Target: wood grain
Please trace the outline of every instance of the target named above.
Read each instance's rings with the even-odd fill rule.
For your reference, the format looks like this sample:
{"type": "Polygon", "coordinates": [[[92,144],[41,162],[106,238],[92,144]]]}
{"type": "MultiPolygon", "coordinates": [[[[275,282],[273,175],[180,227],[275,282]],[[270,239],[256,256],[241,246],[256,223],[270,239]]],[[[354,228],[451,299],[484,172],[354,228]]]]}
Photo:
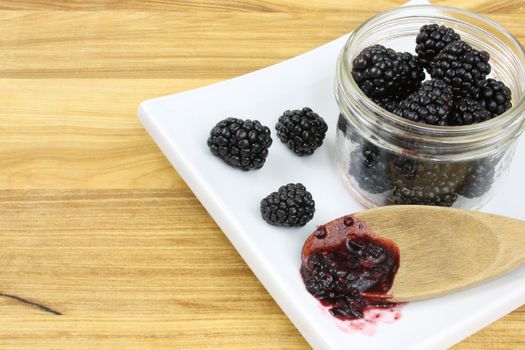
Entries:
{"type": "MultiPolygon", "coordinates": [[[[201,86],[267,66],[302,53],[346,33],[377,12],[400,5],[404,0],[311,0],[219,0],[142,1],[20,0],[0,2],[0,85],[2,108],[0,115],[0,265],[0,349],[246,349],[307,349],[307,344],[268,295],[135,119],[136,106],[145,99],[201,86]]],[[[525,308],[521,308],[457,345],[454,349],[525,349],[525,308]]],[[[438,2],[465,8],[487,15],[506,27],[525,44],[525,5],[524,1],[452,0],[438,2]]]]}

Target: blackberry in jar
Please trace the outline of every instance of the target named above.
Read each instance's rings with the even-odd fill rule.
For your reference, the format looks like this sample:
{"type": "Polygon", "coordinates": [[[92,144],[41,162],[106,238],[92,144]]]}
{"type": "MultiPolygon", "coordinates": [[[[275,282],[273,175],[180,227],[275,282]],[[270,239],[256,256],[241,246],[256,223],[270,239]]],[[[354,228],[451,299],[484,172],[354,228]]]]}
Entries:
{"type": "Polygon", "coordinates": [[[389,96],[395,93],[404,95],[416,90],[425,76],[416,58],[409,53],[401,53],[380,45],[373,45],[362,50],[354,59],[351,73],[354,79],[362,91],[368,96],[372,98],[376,97],[389,96]]]}
{"type": "Polygon", "coordinates": [[[441,79],[452,87],[456,96],[467,97],[475,97],[487,75],[491,72],[491,66],[489,62],[490,56],[487,51],[479,51],[475,49],[469,44],[463,41],[454,41],[443,48],[430,64],[429,73],[433,79],[441,79]]]}
{"type": "Polygon", "coordinates": [[[503,82],[492,79],[487,79],[482,83],[476,96],[476,100],[480,103],[483,108],[490,112],[492,117],[495,117],[501,115],[512,107],[512,95],[511,91],[503,82]]]}
{"type": "Polygon", "coordinates": [[[350,164],[348,172],[355,180],[360,187],[364,190],[371,193],[381,193],[391,189],[391,184],[388,175],[388,157],[377,147],[370,143],[365,142],[354,150],[350,156],[350,164]]]}
{"type": "Polygon", "coordinates": [[[444,48],[451,43],[460,40],[460,35],[451,28],[436,24],[428,24],[421,27],[416,38],[416,46],[415,50],[418,55],[418,60],[424,68],[429,68],[430,64],[441,51],[444,48]]]}
{"type": "Polygon", "coordinates": [[[492,22],[470,12],[452,8],[441,8],[438,16],[433,6],[418,8],[416,17],[410,8],[401,8],[378,15],[366,22],[350,36],[337,61],[335,92],[340,114],[337,127],[336,155],[338,170],[351,194],[365,206],[370,207],[392,204],[424,204],[476,209],[485,204],[498,184],[507,175],[517,141],[524,129],[525,99],[520,83],[525,81],[525,53],[514,37],[492,22]],[[416,50],[418,67],[426,69],[427,78],[408,86],[396,82],[404,75],[396,68],[402,66],[396,52],[409,49],[409,44],[416,50]]]}
{"type": "Polygon", "coordinates": [[[398,106],[393,112],[403,118],[413,121],[436,125],[447,125],[449,115],[452,109],[454,96],[452,88],[442,80],[437,79],[424,82],[420,89],[410,95],[404,100],[400,102],[398,106]]]}

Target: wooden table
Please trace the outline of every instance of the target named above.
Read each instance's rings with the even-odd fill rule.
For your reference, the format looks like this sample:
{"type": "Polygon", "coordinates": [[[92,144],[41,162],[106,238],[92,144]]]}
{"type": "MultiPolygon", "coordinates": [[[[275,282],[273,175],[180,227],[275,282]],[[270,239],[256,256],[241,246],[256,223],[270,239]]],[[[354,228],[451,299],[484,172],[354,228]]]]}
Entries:
{"type": "MultiPolygon", "coordinates": [[[[180,91],[227,79],[298,55],[352,30],[361,22],[375,13],[401,4],[403,0],[284,0],[216,0],[146,1],[23,0],[0,2],[0,97],[3,107],[0,113],[0,349],[307,349],[308,345],[270,297],[140,125],[135,114],[138,103],[147,98],[180,91]]],[[[460,343],[455,349],[525,349],[525,308],[521,308],[460,343]]],[[[525,5],[524,1],[453,0],[440,2],[474,10],[500,22],[525,44],[525,5]]]]}

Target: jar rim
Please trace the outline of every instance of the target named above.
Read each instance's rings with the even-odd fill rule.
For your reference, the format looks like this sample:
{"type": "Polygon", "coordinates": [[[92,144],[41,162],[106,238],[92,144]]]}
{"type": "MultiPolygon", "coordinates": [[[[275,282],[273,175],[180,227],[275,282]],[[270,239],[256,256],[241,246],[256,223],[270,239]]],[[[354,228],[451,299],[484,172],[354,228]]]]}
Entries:
{"type": "MultiPolygon", "coordinates": [[[[402,128],[410,130],[416,134],[428,135],[433,134],[439,137],[452,137],[469,135],[503,129],[515,123],[519,123],[522,116],[525,111],[525,93],[517,99],[510,109],[496,117],[484,122],[460,126],[445,126],[433,125],[412,121],[401,117],[381,108],[362,92],[348,70],[352,66],[346,63],[350,48],[356,39],[358,33],[373,24],[394,15],[398,15],[396,19],[407,17],[427,17],[431,14],[435,15],[442,11],[442,20],[454,20],[454,16],[447,13],[457,14],[477,19],[491,26],[496,31],[501,33],[514,44],[513,55],[525,62],[525,50],[519,42],[509,31],[499,24],[488,18],[470,11],[449,6],[433,5],[409,5],[382,12],[368,19],[355,29],[348,39],[341,53],[337,67],[338,71],[336,81],[340,91],[349,97],[348,92],[344,87],[350,84],[354,93],[358,95],[366,107],[382,115],[387,122],[398,125],[402,128]],[[341,81],[343,71],[346,77],[345,81],[341,81]]],[[[522,119],[522,124],[516,129],[516,136],[522,132],[525,126],[522,119]]],[[[439,21],[439,16],[433,18],[439,21]]]]}

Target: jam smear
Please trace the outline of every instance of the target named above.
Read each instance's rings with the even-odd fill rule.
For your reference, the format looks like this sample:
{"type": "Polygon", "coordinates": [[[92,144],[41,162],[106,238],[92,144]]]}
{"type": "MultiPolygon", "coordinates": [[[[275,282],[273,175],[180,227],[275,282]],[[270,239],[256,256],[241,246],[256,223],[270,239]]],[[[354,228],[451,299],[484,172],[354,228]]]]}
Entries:
{"type": "Polygon", "coordinates": [[[393,242],[376,236],[369,230],[364,222],[351,215],[347,215],[321,226],[309,236],[304,245],[301,256],[302,262],[300,272],[307,290],[327,308],[334,317],[344,320],[360,319],[364,317],[364,311],[371,308],[391,308],[397,304],[388,300],[391,296],[387,294],[392,286],[395,275],[399,267],[399,249],[393,242]]]}

